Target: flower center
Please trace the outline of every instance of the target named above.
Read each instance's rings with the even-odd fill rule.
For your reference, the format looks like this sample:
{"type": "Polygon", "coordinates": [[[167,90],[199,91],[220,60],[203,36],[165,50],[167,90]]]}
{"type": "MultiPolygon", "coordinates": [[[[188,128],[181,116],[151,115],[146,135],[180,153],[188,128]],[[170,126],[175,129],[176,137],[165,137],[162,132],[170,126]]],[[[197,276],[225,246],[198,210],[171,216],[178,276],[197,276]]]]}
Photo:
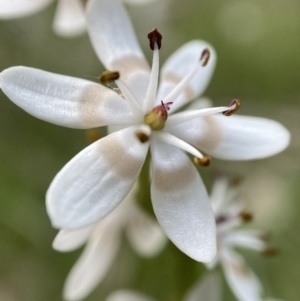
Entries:
{"type": "Polygon", "coordinates": [[[152,130],[160,130],[164,128],[166,120],[167,120],[168,116],[168,111],[172,102],[165,103],[162,101],[161,100],[161,105],[159,105],[155,107],[149,112],[145,115],[144,119],[144,123],[148,125],[149,125],[152,130]]]}

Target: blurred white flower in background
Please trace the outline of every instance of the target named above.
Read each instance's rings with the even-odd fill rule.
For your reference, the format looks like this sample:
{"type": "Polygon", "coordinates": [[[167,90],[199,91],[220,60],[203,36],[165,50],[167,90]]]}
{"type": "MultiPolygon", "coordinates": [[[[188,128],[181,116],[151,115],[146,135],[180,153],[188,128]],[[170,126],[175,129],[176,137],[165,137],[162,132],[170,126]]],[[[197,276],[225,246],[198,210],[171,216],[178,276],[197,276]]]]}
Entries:
{"type": "Polygon", "coordinates": [[[114,261],[120,248],[122,240],[122,233],[125,232],[135,251],[143,257],[152,257],[162,250],[165,245],[167,240],[165,235],[156,221],[140,208],[136,203],[136,192],[139,186],[136,184],[129,194],[119,206],[111,213],[99,222],[84,228],[76,230],[70,230],[64,229],[59,232],[53,243],[53,248],[58,251],[65,252],[73,251],[86,243],[86,246],[82,254],[68,276],[65,284],[63,296],[67,300],[80,300],[84,298],[103,280],[114,261]]]}
{"type": "MultiPolygon", "coordinates": [[[[56,34],[63,37],[76,37],[86,32],[86,26],[84,9],[85,3],[89,0],[58,0],[56,11],[54,18],[53,25],[53,29],[56,34]]],[[[56,0],[0,0],[0,19],[5,20],[19,18],[29,16],[42,10],[50,4],[56,0]]],[[[157,0],[122,0],[125,2],[132,4],[144,4],[156,1],[157,0]]]]}
{"type": "Polygon", "coordinates": [[[218,249],[217,254],[213,261],[205,265],[210,269],[214,268],[220,262],[228,284],[236,297],[240,301],[262,301],[263,289],[261,284],[258,278],[246,264],[242,256],[241,257],[234,249],[240,247],[255,250],[261,253],[272,254],[275,250],[266,243],[267,233],[264,231],[249,229],[237,229],[246,222],[251,220],[252,216],[249,212],[245,211],[245,205],[237,200],[237,191],[236,187],[229,187],[228,179],[221,177],[215,181],[211,194],[211,199],[213,210],[215,214],[217,226],[217,239],[218,249]]]}
{"type": "MultiPolygon", "coordinates": [[[[219,277],[215,274],[211,274],[206,276],[195,284],[192,287],[185,295],[183,298],[183,301],[222,301],[221,294],[221,286],[219,277]]],[[[104,301],[153,301],[155,300],[143,294],[127,290],[121,290],[113,293],[108,296],[104,301]]]]}
{"type": "Polygon", "coordinates": [[[48,213],[54,227],[72,229],[84,227],[96,222],[103,218],[115,208],[131,190],[138,177],[149,148],[151,149],[152,167],[151,197],[157,219],[170,240],[182,251],[195,260],[206,262],[215,257],[216,247],[215,221],[206,190],[198,172],[183,150],[194,155],[196,164],[205,165],[210,161],[197,149],[201,149],[209,154],[221,159],[244,160],[264,158],[279,153],[288,146],[290,137],[289,132],[280,124],[274,121],[262,118],[236,116],[210,115],[222,112],[228,115],[237,110],[240,101],[236,100],[228,106],[189,110],[168,116],[168,111],[173,112],[199,96],[209,83],[216,61],[216,56],[212,46],[202,41],[193,41],[180,48],[167,60],[162,69],[158,92],[160,34],[155,29],[149,35],[151,47],[154,51],[153,64],[151,72],[137,41],[129,19],[119,0],[89,0],[87,10],[87,23],[88,31],[97,55],[107,69],[119,71],[106,73],[103,78],[115,79],[115,86],[111,89],[89,81],[50,73],[36,69],[24,67],[14,67],[7,69],[0,74],[0,88],[15,103],[34,116],[52,123],[73,128],[91,128],[109,125],[122,125],[124,129],[111,134],[87,147],[71,160],[57,175],[51,184],[47,193],[46,201],[48,213]]]}

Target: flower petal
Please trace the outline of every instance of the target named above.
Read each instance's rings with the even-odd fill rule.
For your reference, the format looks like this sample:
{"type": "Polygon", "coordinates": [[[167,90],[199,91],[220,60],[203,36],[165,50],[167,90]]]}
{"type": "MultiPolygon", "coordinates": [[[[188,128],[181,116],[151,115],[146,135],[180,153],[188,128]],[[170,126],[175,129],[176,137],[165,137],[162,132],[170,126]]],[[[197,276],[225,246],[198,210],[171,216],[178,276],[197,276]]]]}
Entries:
{"type": "Polygon", "coordinates": [[[129,4],[133,4],[138,5],[151,3],[156,1],[158,0],[122,0],[125,2],[129,4]]]}
{"type": "Polygon", "coordinates": [[[63,37],[72,37],[80,35],[84,33],[86,28],[84,9],[83,4],[78,0],[59,0],[58,3],[57,8],[54,19],[53,28],[55,33],[63,37]]]}
{"type": "Polygon", "coordinates": [[[37,1],[27,0],[0,0],[0,19],[8,19],[15,18],[24,17],[28,15],[33,14],[43,9],[49,4],[54,1],[52,0],[41,0],[37,1]]]}
{"type": "Polygon", "coordinates": [[[149,81],[150,72],[148,64],[137,41],[131,22],[122,4],[117,0],[89,0],[87,7],[87,20],[88,32],[95,50],[100,60],[108,70],[116,70],[120,72],[121,78],[127,85],[136,100],[141,104],[145,97],[149,81]]]}
{"type": "Polygon", "coordinates": [[[193,70],[198,63],[202,52],[205,48],[209,49],[211,53],[209,61],[207,65],[199,70],[186,88],[184,92],[179,95],[171,107],[170,112],[173,112],[193,99],[194,99],[204,92],[209,83],[216,65],[216,54],[212,46],[207,42],[199,40],[195,40],[185,44],[169,57],[169,58],[162,67],[160,85],[157,97],[157,103],[163,100],[168,93],[173,90],[176,85],[192,70],[193,70]]]}
{"type": "Polygon", "coordinates": [[[234,160],[246,160],[259,159],[271,156],[281,152],[289,145],[290,139],[290,134],[286,128],[278,122],[268,119],[258,117],[254,117],[234,115],[229,117],[221,115],[214,115],[196,119],[185,123],[173,128],[169,132],[213,156],[221,159],[234,160]]]}
{"type": "Polygon", "coordinates": [[[153,137],[151,144],[152,163],[152,178],[151,193],[154,210],[158,220],[167,235],[178,248],[192,258],[198,261],[208,262],[212,260],[216,253],[216,233],[214,217],[205,187],[196,169],[192,164],[188,157],[178,148],[171,146],[157,140],[153,137]]]}
{"type": "Polygon", "coordinates": [[[103,222],[99,223],[86,247],[78,260],[70,272],[66,280],[63,293],[65,299],[69,301],[74,301],[81,300],[87,296],[102,280],[106,275],[115,258],[120,246],[121,240],[119,228],[112,227],[111,223],[107,223],[103,222]]]}
{"type": "Polygon", "coordinates": [[[238,254],[232,250],[228,249],[222,251],[222,260],[221,260],[226,279],[232,291],[238,300],[243,301],[261,301],[262,287],[260,282],[256,275],[246,266],[244,261],[242,257],[238,254]]]}
{"type": "Polygon", "coordinates": [[[105,300],[106,301],[153,301],[153,300],[142,294],[134,292],[127,290],[119,290],[109,295],[105,300]]]}
{"type": "Polygon", "coordinates": [[[232,231],[228,233],[224,238],[223,236],[223,242],[227,245],[235,246],[236,247],[240,247],[261,251],[265,250],[267,246],[266,242],[262,239],[264,233],[263,231],[253,230],[235,230],[237,231],[232,231]]]}
{"type": "Polygon", "coordinates": [[[53,242],[52,247],[56,250],[62,252],[69,252],[75,250],[85,244],[90,234],[93,229],[94,225],[74,230],[64,229],[60,230],[58,234],[56,236],[53,242]]]}
{"type": "Polygon", "coordinates": [[[32,115],[43,120],[59,125],[74,128],[89,128],[101,126],[109,124],[124,124],[132,123],[134,120],[131,114],[124,99],[111,90],[98,84],[85,80],[56,74],[32,68],[19,66],[6,69],[0,73],[0,86],[3,92],[17,105],[32,115]]]}
{"type": "Polygon", "coordinates": [[[110,212],[122,201],[132,188],[139,174],[147,153],[148,147],[148,143],[142,144],[135,136],[136,127],[130,127],[107,136],[99,140],[86,148],[76,156],[56,175],[48,190],[46,197],[47,210],[54,227],[71,229],[83,227],[92,224],[105,216],[110,212]]]}
{"type": "Polygon", "coordinates": [[[184,301],[197,301],[201,300],[206,301],[220,301],[221,299],[221,287],[220,278],[215,274],[210,274],[197,282],[187,293],[183,300],[184,301]]]}
{"type": "Polygon", "coordinates": [[[136,252],[145,257],[151,257],[157,255],[162,249],[166,245],[167,239],[164,233],[161,229],[157,222],[145,212],[136,205],[132,209],[134,210],[127,226],[126,231],[129,239],[136,252]]]}

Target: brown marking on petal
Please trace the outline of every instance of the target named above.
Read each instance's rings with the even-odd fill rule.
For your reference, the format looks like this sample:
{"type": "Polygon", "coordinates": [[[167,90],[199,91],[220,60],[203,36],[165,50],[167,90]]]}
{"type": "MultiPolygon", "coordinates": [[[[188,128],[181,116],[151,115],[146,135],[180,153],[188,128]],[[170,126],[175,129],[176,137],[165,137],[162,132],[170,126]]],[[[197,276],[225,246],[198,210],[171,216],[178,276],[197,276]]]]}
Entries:
{"type": "Polygon", "coordinates": [[[151,50],[154,50],[155,42],[157,45],[159,50],[160,48],[161,50],[161,44],[162,36],[158,30],[157,28],[153,28],[148,34],[149,44],[149,48],[150,46],[151,50]]]}
{"type": "Polygon", "coordinates": [[[100,144],[98,150],[99,154],[103,159],[103,163],[109,166],[114,173],[128,181],[131,178],[137,177],[139,173],[142,166],[144,160],[136,157],[135,155],[131,154],[128,148],[135,148],[142,144],[137,141],[137,145],[132,144],[130,145],[124,145],[119,137],[113,134],[111,134],[105,138],[104,143],[100,144]]]}
{"type": "Polygon", "coordinates": [[[205,116],[202,118],[205,123],[207,127],[207,129],[203,135],[201,135],[201,137],[196,143],[196,147],[206,152],[207,153],[213,152],[219,145],[223,138],[223,130],[217,121],[213,116],[205,116]]]}
{"type": "Polygon", "coordinates": [[[239,277],[248,278],[249,276],[249,271],[247,267],[239,262],[231,260],[227,262],[228,263],[232,269],[239,277]]]}
{"type": "Polygon", "coordinates": [[[188,185],[194,180],[193,168],[191,168],[190,161],[188,161],[188,162],[175,170],[166,170],[163,168],[157,168],[154,172],[153,180],[157,189],[163,192],[169,193],[167,192],[171,191],[173,192],[176,191],[180,191],[188,185]]]}
{"type": "MultiPolygon", "coordinates": [[[[110,68],[110,69],[114,70],[118,70],[120,73],[121,79],[126,82],[133,74],[141,73],[145,73],[149,74],[150,72],[150,68],[146,60],[142,58],[134,56],[135,55],[130,55],[123,57],[119,60],[116,60],[111,63],[110,68]]],[[[145,87],[146,91],[147,87],[145,87]]]]}
{"type": "MultiPolygon", "coordinates": [[[[181,77],[171,72],[168,72],[163,76],[162,81],[164,82],[168,82],[172,83],[176,86],[182,79],[181,77]]],[[[188,101],[195,98],[196,96],[196,95],[193,90],[188,84],[184,90],[185,97],[186,101],[188,101]]]]}

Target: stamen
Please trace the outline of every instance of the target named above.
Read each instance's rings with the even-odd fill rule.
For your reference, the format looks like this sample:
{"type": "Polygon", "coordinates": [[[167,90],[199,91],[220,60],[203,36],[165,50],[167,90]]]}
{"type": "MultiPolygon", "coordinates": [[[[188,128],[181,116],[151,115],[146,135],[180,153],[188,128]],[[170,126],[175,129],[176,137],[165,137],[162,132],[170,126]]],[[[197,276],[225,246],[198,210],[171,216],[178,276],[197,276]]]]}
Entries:
{"type": "Polygon", "coordinates": [[[251,222],[253,219],[253,214],[250,212],[245,210],[243,211],[239,214],[239,215],[241,219],[245,222],[251,222]]]}
{"type": "Polygon", "coordinates": [[[227,116],[231,116],[233,114],[239,109],[241,105],[241,101],[238,99],[233,99],[229,106],[229,110],[228,110],[224,112],[223,111],[223,115],[227,116]]]}
{"type": "Polygon", "coordinates": [[[166,127],[170,128],[178,125],[187,121],[189,121],[193,119],[205,116],[225,112],[223,111],[228,111],[228,107],[223,106],[225,107],[218,107],[208,108],[197,110],[186,111],[171,115],[169,118],[167,124],[166,122],[166,127]]]}
{"type": "Polygon", "coordinates": [[[208,157],[203,156],[202,158],[198,158],[196,157],[194,158],[194,162],[196,165],[203,166],[207,166],[209,165],[211,161],[211,157],[207,156],[208,157]]]}
{"type": "Polygon", "coordinates": [[[262,254],[269,256],[273,256],[277,254],[278,253],[278,249],[277,249],[273,247],[269,246],[267,247],[263,250],[262,254]]]}
{"type": "Polygon", "coordinates": [[[121,80],[117,80],[116,82],[122,93],[126,101],[133,116],[137,116],[141,117],[143,116],[142,111],[140,107],[131,93],[126,86],[121,80]]]}
{"type": "Polygon", "coordinates": [[[149,141],[151,133],[151,130],[149,126],[145,125],[141,125],[137,131],[135,133],[136,137],[138,138],[141,143],[145,143],[149,141]]]}
{"type": "Polygon", "coordinates": [[[109,70],[105,71],[99,76],[99,79],[100,83],[107,84],[119,79],[120,75],[118,71],[107,71],[109,70]]]}
{"type": "Polygon", "coordinates": [[[162,141],[166,143],[177,147],[193,155],[198,158],[202,158],[204,157],[201,152],[200,152],[195,148],[189,144],[178,138],[166,132],[161,131],[156,134],[158,138],[162,141]]]}
{"type": "Polygon", "coordinates": [[[155,101],[157,90],[158,85],[159,69],[159,50],[158,46],[156,42],[154,42],[154,46],[153,51],[154,49],[153,57],[152,66],[149,84],[148,87],[144,103],[144,112],[146,112],[153,108],[155,101]]]}
{"type": "Polygon", "coordinates": [[[172,91],[165,97],[164,101],[167,102],[174,101],[178,96],[187,87],[189,83],[201,67],[202,67],[206,66],[209,60],[210,55],[210,51],[206,48],[205,48],[202,53],[200,57],[200,59],[194,69],[184,77],[172,91]]]}
{"type": "Polygon", "coordinates": [[[153,51],[155,48],[155,44],[157,44],[159,50],[161,48],[161,44],[162,36],[158,30],[157,28],[153,28],[153,30],[148,33],[149,45],[149,46],[153,51]]]}
{"type": "Polygon", "coordinates": [[[209,49],[207,48],[205,48],[202,53],[200,59],[200,61],[203,61],[202,64],[203,67],[206,66],[210,58],[211,54],[209,49]]]}

